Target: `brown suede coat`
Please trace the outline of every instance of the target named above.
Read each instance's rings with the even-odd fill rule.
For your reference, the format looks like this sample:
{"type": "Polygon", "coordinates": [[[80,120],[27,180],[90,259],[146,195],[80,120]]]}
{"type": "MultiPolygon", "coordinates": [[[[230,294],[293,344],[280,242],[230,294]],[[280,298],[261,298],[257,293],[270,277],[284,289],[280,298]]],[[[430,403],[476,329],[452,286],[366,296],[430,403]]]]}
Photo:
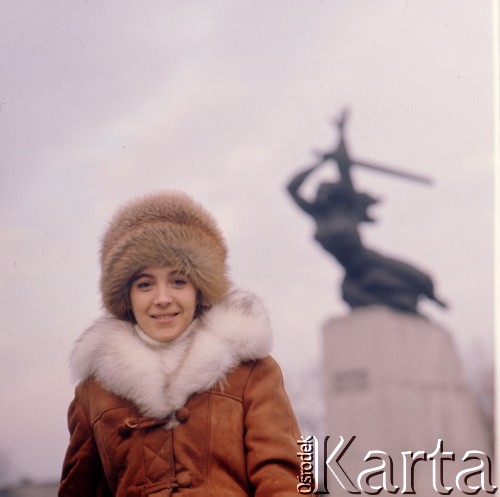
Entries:
{"type": "Polygon", "coordinates": [[[68,414],[71,437],[64,463],[59,497],[107,496],[128,497],[166,497],[172,495],[207,497],[241,496],[270,497],[297,496],[297,479],[300,469],[296,440],[300,437],[299,429],[284,388],[280,368],[273,358],[268,356],[261,359],[242,363],[226,374],[225,381],[205,392],[194,394],[176,414],[178,424],[172,428],[166,427],[166,419],[141,417],[134,404],[108,392],[93,377],[79,384],[68,414]]]}

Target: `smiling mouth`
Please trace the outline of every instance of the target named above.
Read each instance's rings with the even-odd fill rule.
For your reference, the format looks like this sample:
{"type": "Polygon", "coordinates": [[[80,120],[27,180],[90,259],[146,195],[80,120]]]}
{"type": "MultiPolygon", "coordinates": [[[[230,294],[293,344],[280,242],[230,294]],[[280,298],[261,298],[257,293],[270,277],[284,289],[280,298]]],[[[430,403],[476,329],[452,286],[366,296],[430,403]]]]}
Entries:
{"type": "Polygon", "coordinates": [[[167,319],[171,319],[175,317],[180,313],[177,312],[175,313],[169,313],[154,315],[150,316],[154,319],[160,320],[167,319]]]}

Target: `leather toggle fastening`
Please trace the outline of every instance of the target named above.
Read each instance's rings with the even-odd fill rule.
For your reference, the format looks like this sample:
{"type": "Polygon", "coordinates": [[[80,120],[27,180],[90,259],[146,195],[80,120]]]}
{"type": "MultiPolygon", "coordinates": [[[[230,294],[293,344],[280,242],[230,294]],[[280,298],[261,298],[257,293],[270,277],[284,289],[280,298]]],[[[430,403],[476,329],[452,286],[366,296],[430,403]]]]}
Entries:
{"type": "Polygon", "coordinates": [[[172,494],[173,490],[170,488],[162,490],[161,491],[148,494],[148,497],[170,497],[172,494]]]}
{"type": "Polygon", "coordinates": [[[179,473],[176,478],[172,478],[166,481],[162,481],[154,483],[148,485],[147,493],[147,497],[170,497],[174,492],[176,495],[176,490],[180,487],[188,487],[191,483],[191,475],[186,471],[179,473]]]}
{"type": "Polygon", "coordinates": [[[129,438],[133,430],[145,428],[153,428],[159,426],[165,425],[169,419],[140,418],[126,418],[123,424],[118,427],[118,433],[125,438],[129,438]]]}
{"type": "Polygon", "coordinates": [[[181,407],[180,409],[176,411],[175,416],[176,420],[180,422],[181,423],[183,423],[187,421],[190,415],[190,410],[185,407],[181,407]]]}
{"type": "Polygon", "coordinates": [[[182,472],[177,475],[176,479],[179,486],[184,488],[190,486],[192,482],[192,478],[189,472],[185,471],[187,472],[182,472]]]}

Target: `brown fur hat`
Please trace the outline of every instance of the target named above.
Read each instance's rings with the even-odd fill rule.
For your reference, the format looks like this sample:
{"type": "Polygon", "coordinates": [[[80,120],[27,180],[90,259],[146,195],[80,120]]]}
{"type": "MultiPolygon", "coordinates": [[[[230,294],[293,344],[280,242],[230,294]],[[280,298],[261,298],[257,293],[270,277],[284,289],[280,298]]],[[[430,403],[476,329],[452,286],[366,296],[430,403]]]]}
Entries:
{"type": "Polygon", "coordinates": [[[189,275],[194,285],[200,291],[200,305],[206,309],[218,301],[227,293],[229,286],[226,263],[227,251],[225,241],[213,217],[202,207],[185,194],[174,192],[164,192],[135,199],[117,211],[104,235],[101,250],[101,290],[104,307],[114,316],[123,320],[131,320],[129,300],[129,291],[131,279],[140,271],[147,267],[171,266],[189,275]]]}

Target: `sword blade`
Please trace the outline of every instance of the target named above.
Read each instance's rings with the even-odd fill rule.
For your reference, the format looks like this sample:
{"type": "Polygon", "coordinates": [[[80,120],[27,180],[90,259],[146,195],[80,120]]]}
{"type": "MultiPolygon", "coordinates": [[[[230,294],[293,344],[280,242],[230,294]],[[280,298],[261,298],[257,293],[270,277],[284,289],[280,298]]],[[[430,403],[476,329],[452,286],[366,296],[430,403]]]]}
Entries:
{"type": "Polygon", "coordinates": [[[392,167],[383,166],[371,163],[359,161],[356,161],[352,163],[355,165],[359,165],[366,168],[407,179],[429,185],[433,184],[433,180],[430,178],[415,174],[414,173],[406,172],[391,168],[392,167]]]}

